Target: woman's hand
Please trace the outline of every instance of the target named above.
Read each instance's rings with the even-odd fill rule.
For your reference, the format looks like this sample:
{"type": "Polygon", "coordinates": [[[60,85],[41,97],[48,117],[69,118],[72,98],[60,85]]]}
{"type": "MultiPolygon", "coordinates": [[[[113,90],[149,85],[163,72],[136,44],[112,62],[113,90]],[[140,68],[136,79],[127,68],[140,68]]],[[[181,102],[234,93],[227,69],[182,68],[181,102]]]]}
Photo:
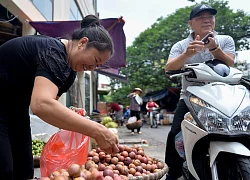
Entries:
{"type": "Polygon", "coordinates": [[[95,140],[98,145],[98,147],[104,151],[109,154],[111,154],[119,152],[118,145],[118,140],[116,136],[109,130],[105,126],[101,125],[100,124],[101,128],[98,134],[98,135],[95,139],[95,140]]]}

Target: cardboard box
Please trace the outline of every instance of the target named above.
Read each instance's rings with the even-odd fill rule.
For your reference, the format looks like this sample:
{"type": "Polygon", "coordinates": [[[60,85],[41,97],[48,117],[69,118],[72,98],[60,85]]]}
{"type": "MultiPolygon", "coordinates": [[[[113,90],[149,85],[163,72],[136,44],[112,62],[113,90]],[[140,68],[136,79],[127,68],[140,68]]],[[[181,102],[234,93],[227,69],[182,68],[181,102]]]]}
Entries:
{"type": "Polygon", "coordinates": [[[168,119],[165,119],[161,120],[161,125],[169,125],[170,124],[168,119]]]}
{"type": "Polygon", "coordinates": [[[171,113],[166,114],[168,115],[168,119],[170,124],[172,124],[174,116],[174,115],[175,114],[171,113]]]}
{"type": "Polygon", "coordinates": [[[107,106],[106,102],[101,102],[100,100],[97,104],[97,109],[100,113],[101,114],[107,114],[108,112],[107,106]]]}
{"type": "Polygon", "coordinates": [[[163,120],[161,122],[162,125],[167,125],[172,124],[174,115],[173,113],[168,113],[163,115],[163,120]]]}

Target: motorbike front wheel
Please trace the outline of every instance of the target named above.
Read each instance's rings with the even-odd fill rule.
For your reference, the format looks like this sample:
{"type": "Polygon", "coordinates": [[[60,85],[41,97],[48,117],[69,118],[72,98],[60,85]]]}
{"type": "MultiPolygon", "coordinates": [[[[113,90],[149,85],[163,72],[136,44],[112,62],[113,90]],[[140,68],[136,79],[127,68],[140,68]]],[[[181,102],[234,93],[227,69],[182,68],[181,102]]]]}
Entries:
{"type": "MultiPolygon", "coordinates": [[[[237,155],[231,155],[230,158],[230,162],[227,155],[227,159],[222,158],[219,159],[219,161],[217,161],[217,169],[219,180],[249,180],[250,178],[250,157],[243,156],[237,155]]],[[[226,156],[224,157],[226,158],[226,156]]]]}

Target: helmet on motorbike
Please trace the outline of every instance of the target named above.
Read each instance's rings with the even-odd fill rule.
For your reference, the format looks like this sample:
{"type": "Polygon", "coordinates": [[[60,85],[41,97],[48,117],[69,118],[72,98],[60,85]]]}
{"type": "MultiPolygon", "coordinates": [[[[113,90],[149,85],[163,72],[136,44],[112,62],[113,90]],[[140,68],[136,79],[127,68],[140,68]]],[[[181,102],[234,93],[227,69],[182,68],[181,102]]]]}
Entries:
{"type": "Polygon", "coordinates": [[[229,75],[230,71],[230,67],[227,65],[222,61],[218,59],[215,59],[207,61],[204,63],[206,64],[212,69],[219,75],[223,77],[225,77],[229,75]]]}

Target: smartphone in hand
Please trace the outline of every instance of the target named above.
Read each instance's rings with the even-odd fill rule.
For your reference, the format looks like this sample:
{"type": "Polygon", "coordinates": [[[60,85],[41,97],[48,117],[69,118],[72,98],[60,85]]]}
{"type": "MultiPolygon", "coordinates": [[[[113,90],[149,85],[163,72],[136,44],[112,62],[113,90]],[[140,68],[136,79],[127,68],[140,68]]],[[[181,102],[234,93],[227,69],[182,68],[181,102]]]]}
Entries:
{"type": "Polygon", "coordinates": [[[214,36],[210,33],[208,33],[201,41],[205,42],[204,43],[204,44],[208,44],[209,42],[209,41],[208,37],[212,37],[214,36]]]}

